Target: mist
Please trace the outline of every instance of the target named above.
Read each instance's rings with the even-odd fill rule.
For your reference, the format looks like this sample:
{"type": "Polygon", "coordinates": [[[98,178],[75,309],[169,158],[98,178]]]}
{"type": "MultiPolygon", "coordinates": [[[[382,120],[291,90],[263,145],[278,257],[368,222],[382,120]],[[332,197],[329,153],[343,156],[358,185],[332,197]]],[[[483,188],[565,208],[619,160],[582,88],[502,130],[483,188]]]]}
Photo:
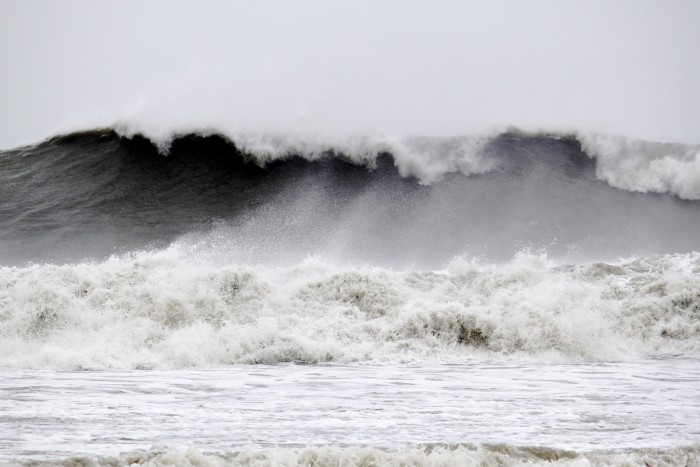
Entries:
{"type": "Polygon", "coordinates": [[[662,142],[700,143],[700,3],[679,1],[569,2],[435,2],[397,1],[337,3],[316,1],[216,2],[153,1],[149,2],[37,2],[0,3],[0,149],[35,143],[51,135],[98,127],[115,127],[125,134],[141,133],[165,142],[178,133],[216,132],[231,136],[241,133],[292,134],[325,138],[367,135],[455,136],[477,134],[512,126],[527,130],[599,132],[662,142]]]}

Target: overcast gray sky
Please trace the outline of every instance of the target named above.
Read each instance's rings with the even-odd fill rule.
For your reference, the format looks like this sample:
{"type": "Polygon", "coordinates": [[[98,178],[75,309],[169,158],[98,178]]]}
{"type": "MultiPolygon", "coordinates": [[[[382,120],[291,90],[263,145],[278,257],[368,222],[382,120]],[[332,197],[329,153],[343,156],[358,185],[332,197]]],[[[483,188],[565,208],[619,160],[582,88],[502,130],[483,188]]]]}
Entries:
{"type": "Polygon", "coordinates": [[[33,142],[59,132],[118,124],[157,135],[208,127],[226,132],[244,131],[350,135],[387,133],[445,136],[477,133],[503,124],[531,129],[583,129],[663,141],[700,142],[700,1],[506,1],[462,2],[440,1],[263,1],[259,2],[107,1],[0,1],[0,148],[33,142]]]}

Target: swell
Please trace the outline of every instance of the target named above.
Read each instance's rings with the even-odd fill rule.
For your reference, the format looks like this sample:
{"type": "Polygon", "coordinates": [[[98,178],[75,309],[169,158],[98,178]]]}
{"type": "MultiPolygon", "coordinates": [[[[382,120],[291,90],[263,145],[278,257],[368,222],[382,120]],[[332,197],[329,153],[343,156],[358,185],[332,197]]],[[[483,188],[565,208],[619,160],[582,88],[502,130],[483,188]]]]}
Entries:
{"type": "Polygon", "coordinates": [[[598,361],[631,358],[658,353],[683,353],[700,351],[700,254],[653,256],[632,261],[555,267],[543,257],[523,254],[511,262],[495,266],[456,258],[445,271],[395,270],[373,267],[340,267],[315,258],[291,267],[219,266],[204,260],[193,245],[178,245],[162,252],[115,257],[105,262],[62,266],[46,265],[0,269],[0,366],[15,368],[173,368],[281,362],[369,362],[497,360],[598,361]]]}

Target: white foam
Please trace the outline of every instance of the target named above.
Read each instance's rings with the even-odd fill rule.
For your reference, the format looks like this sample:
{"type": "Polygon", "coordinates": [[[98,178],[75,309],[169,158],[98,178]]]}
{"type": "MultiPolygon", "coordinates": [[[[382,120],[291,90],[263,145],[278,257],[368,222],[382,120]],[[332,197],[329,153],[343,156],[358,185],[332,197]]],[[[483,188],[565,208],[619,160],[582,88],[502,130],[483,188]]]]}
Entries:
{"type": "Polygon", "coordinates": [[[585,152],[596,158],[597,177],[615,187],[638,192],[670,193],[689,200],[700,200],[700,145],[665,144],[599,134],[579,134],[578,138],[585,152]]]}
{"type": "Polygon", "coordinates": [[[494,359],[537,359],[564,361],[619,359],[657,352],[690,352],[698,350],[697,310],[700,303],[700,254],[656,256],[614,265],[596,264],[565,268],[551,267],[544,258],[526,254],[505,265],[486,265],[457,259],[442,273],[334,266],[317,258],[289,267],[219,265],[190,260],[175,246],[165,251],[112,258],[105,262],[70,265],[38,265],[0,270],[0,305],[0,364],[4,367],[50,368],[163,368],[200,367],[235,363],[396,361],[494,359]]]}
{"type": "Polygon", "coordinates": [[[699,448],[695,446],[664,450],[647,449],[624,452],[579,453],[543,447],[520,447],[503,444],[499,445],[477,447],[468,445],[432,445],[396,448],[325,446],[312,446],[301,448],[280,448],[261,451],[246,451],[222,453],[203,453],[195,448],[170,448],[166,446],[154,446],[148,451],[138,451],[123,453],[115,457],[82,456],[58,461],[13,461],[8,465],[35,465],[39,466],[84,464],[97,465],[143,465],[152,466],[169,465],[183,467],[259,466],[264,465],[287,466],[315,465],[380,466],[409,465],[418,467],[427,466],[482,466],[487,465],[512,466],[535,465],[581,467],[593,465],[623,466],[636,465],[696,465],[700,460],[699,448]]]}

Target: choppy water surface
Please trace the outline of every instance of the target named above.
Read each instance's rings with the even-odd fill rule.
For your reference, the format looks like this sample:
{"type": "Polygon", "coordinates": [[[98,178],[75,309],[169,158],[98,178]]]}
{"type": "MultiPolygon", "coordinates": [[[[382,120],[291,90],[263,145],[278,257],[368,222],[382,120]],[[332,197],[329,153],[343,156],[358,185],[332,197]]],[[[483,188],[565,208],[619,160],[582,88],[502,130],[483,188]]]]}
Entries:
{"type": "Polygon", "coordinates": [[[110,455],[160,444],[172,446],[194,446],[206,453],[320,445],[391,447],[431,443],[537,445],[587,451],[678,447],[700,442],[700,359],[650,359],[631,363],[490,365],[486,364],[361,365],[272,365],[238,366],[205,370],[72,372],[7,370],[0,377],[0,458],[61,458],[84,453],[110,455]]]}

